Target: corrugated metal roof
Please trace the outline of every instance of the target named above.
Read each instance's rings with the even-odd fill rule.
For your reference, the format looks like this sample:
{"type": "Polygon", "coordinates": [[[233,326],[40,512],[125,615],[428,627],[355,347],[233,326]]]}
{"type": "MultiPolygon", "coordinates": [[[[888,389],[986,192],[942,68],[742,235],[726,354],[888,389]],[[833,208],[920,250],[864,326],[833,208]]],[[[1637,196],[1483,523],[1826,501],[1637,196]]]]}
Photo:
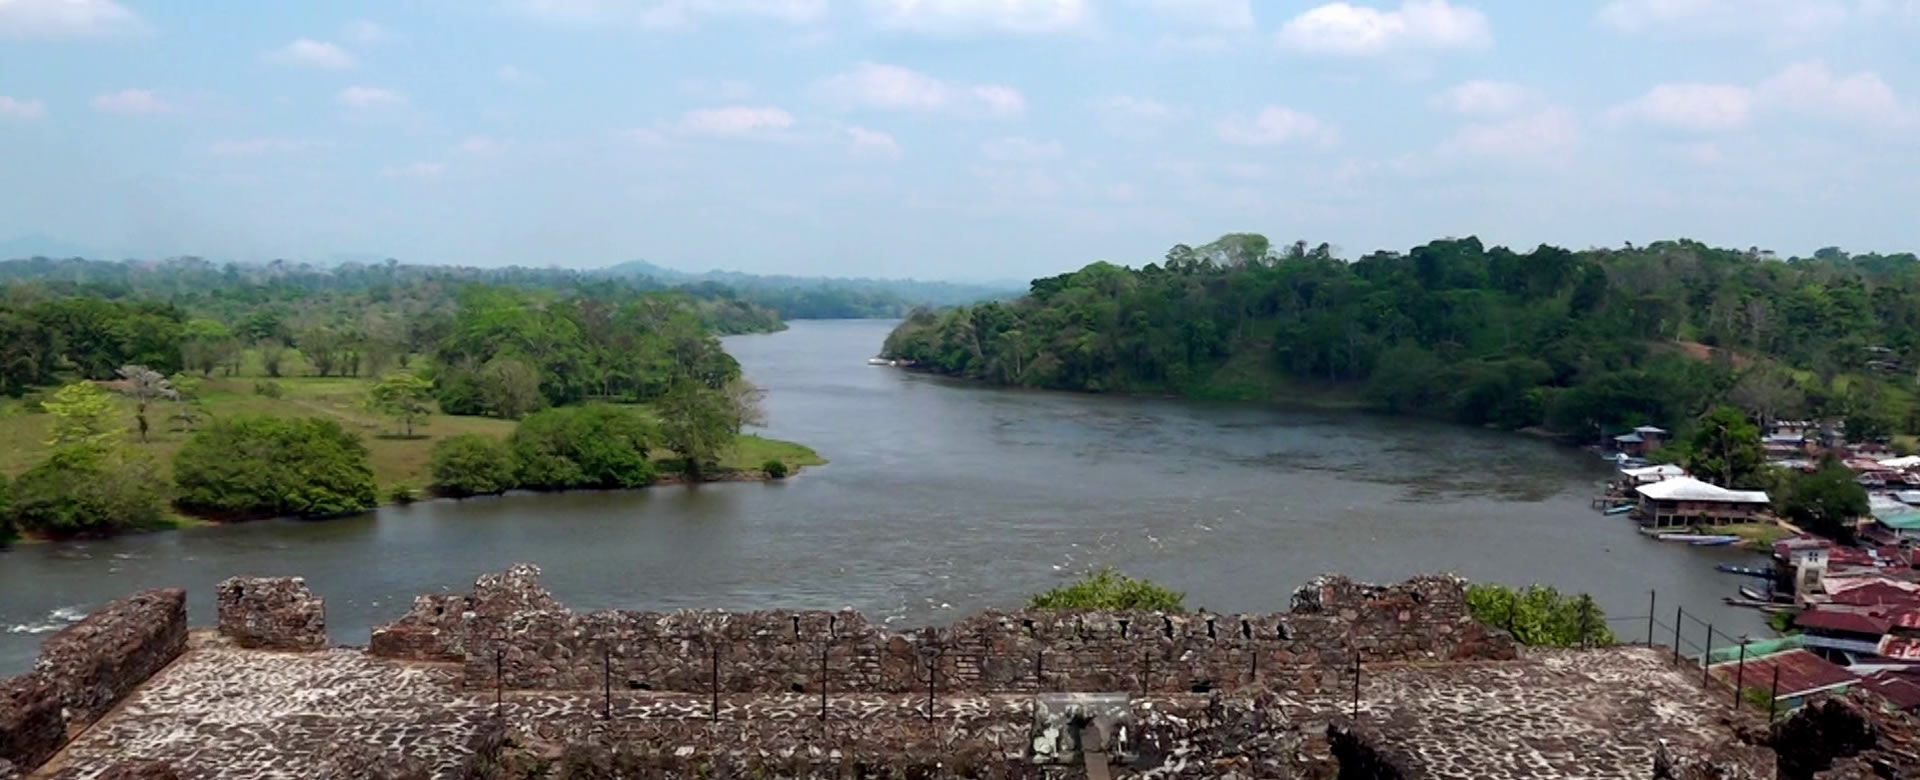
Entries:
{"type": "Polygon", "coordinates": [[[1877,636],[1885,634],[1891,625],[1891,617],[1884,612],[1870,607],[1848,606],[1820,606],[1803,611],[1794,617],[1794,625],[1807,630],[1851,633],[1877,636]]]}
{"type": "Polygon", "coordinates": [[[1882,638],[1876,647],[1876,654],[1886,658],[1907,661],[1920,661],[1920,638],[1888,635],[1882,638]]]}
{"type": "Polygon", "coordinates": [[[1911,710],[1920,706],[1920,682],[1909,672],[1882,671],[1871,675],[1863,679],[1862,686],[1879,694],[1903,710],[1911,710]]]}
{"type": "Polygon", "coordinates": [[[1737,503],[1770,503],[1767,494],[1762,491],[1736,491],[1723,488],[1689,477],[1677,477],[1637,487],[1637,492],[1653,500],[1669,500],[1737,503]]]}
{"type": "Polygon", "coordinates": [[[1804,649],[1796,649],[1757,658],[1749,657],[1744,663],[1744,672],[1740,668],[1740,661],[1725,662],[1711,666],[1710,673],[1732,685],[1738,679],[1746,689],[1773,691],[1775,669],[1779,669],[1777,697],[1784,698],[1798,697],[1860,682],[1860,678],[1842,667],[1824,660],[1804,649]]]}

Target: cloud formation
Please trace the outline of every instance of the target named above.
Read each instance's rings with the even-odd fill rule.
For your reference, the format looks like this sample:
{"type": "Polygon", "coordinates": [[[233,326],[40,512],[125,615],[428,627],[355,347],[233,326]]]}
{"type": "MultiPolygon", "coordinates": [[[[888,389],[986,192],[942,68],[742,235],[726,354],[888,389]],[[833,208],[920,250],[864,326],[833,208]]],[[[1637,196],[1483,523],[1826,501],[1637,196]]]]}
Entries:
{"type": "Polygon", "coordinates": [[[682,132],[697,135],[732,137],[746,136],[761,132],[785,130],[793,127],[795,123],[794,117],[785,110],[768,106],[730,106],[718,108],[692,110],[683,114],[676,127],[682,132]]]}
{"type": "Polygon", "coordinates": [[[1657,84],[1641,96],[1613,107],[1608,113],[1610,118],[1698,132],[1715,132],[1745,128],[1759,111],[1777,111],[1879,127],[1905,127],[1920,122],[1920,112],[1903,102],[1877,73],[1866,71],[1837,76],[1818,60],[1791,64],[1773,76],[1753,86],[1688,82],[1657,84]]]}
{"type": "Polygon", "coordinates": [[[1394,11],[1336,1],[1313,8],[1285,22],[1276,36],[1282,46],[1305,54],[1360,57],[1402,53],[1486,48],[1493,42],[1487,16],[1476,8],[1452,4],[1446,0],[1406,0],[1394,11]]]}
{"type": "Polygon", "coordinates": [[[1055,32],[1079,26],[1088,20],[1090,13],[1089,0],[866,0],[866,7],[876,25],[883,28],[931,34],[962,35],[990,32],[1005,32],[1026,34],[1055,32]]]}
{"type": "Polygon", "coordinates": [[[77,38],[106,36],[136,32],[143,28],[139,18],[127,8],[114,0],[0,0],[0,38],[77,38]]]}
{"type": "Polygon", "coordinates": [[[46,114],[44,104],[38,99],[21,99],[8,96],[0,95],[0,119],[27,120],[43,118],[46,114]]]}
{"type": "Polygon", "coordinates": [[[356,109],[371,109],[406,105],[408,101],[403,94],[389,89],[366,86],[350,86],[337,93],[336,101],[342,105],[356,109]]]}
{"type": "Polygon", "coordinates": [[[356,65],[354,57],[344,49],[332,43],[301,38],[267,54],[267,61],[279,65],[330,70],[352,69],[356,65]]]}
{"type": "Polygon", "coordinates": [[[176,106],[161,97],[154,91],[142,89],[127,89],[120,91],[98,95],[91,99],[90,104],[94,110],[107,113],[146,115],[169,113],[176,110],[176,106]]]}
{"type": "Polygon", "coordinates": [[[828,100],[844,107],[863,107],[890,110],[946,112],[971,115],[1012,116],[1025,111],[1025,98],[1014,88],[1000,85],[948,82],[902,66],[865,62],[848,72],[829,77],[816,85],[816,91],[828,100]]]}
{"type": "Polygon", "coordinates": [[[1339,137],[1336,129],[1316,116],[1281,106],[1267,106],[1249,118],[1230,118],[1221,121],[1217,127],[1217,133],[1220,139],[1229,143],[1256,147],[1294,144],[1333,145],[1339,137]]]}

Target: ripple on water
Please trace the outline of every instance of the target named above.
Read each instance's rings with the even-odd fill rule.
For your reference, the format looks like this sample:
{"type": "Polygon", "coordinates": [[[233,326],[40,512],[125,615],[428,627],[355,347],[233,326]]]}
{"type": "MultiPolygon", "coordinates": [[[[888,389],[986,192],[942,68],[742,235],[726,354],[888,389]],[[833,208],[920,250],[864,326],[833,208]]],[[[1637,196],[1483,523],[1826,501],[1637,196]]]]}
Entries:
{"type": "Polygon", "coordinates": [[[63,606],[51,610],[40,620],[36,622],[17,624],[7,626],[6,633],[15,634],[34,634],[51,633],[83,620],[87,615],[87,610],[79,606],[63,606]]]}

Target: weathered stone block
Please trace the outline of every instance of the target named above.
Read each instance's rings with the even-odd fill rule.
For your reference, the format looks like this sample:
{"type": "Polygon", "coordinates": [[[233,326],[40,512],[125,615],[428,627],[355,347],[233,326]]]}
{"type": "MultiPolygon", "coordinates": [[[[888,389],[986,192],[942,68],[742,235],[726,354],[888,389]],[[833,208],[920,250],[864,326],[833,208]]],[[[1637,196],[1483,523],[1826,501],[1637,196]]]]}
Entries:
{"type": "Polygon", "coordinates": [[[324,600],[312,594],[301,577],[231,577],[216,587],[219,632],[245,648],[302,651],[324,649],[327,643],[324,600]]]}
{"type": "Polygon", "coordinates": [[[82,621],[56,634],[44,644],[36,668],[58,684],[67,713],[68,731],[77,731],[92,723],[128,693],[177,658],[185,649],[187,634],[185,591],[180,589],[149,590],[106,604],[82,621]]]}
{"type": "Polygon", "coordinates": [[[37,767],[53,755],[65,741],[67,729],[59,687],[43,673],[36,672],[0,682],[0,765],[9,765],[21,770],[37,767]]]}

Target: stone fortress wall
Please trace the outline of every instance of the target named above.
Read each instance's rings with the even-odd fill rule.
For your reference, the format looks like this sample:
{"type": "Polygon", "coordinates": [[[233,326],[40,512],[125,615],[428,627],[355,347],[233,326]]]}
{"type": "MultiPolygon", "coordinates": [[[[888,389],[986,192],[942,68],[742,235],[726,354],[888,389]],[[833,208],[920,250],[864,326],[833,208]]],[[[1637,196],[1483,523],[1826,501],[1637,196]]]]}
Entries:
{"type": "Polygon", "coordinates": [[[1302,670],[1338,670],[1355,662],[1511,660],[1517,651],[1509,637],[1475,622],[1467,615],[1463,580],[1432,574],[1390,586],[1363,585],[1338,576],[1323,577],[1296,591],[1290,612],[1254,615],[1030,611],[982,613],[943,627],[892,633],[853,611],[655,612],[613,610],[579,613],[567,610],[537,585],[537,571],[527,567],[482,580],[470,596],[422,596],[407,617],[375,630],[371,653],[396,659],[462,661],[468,686],[517,690],[598,690],[604,687],[662,692],[861,693],[1062,691],[1205,692],[1281,677],[1300,678],[1302,670]]]}

